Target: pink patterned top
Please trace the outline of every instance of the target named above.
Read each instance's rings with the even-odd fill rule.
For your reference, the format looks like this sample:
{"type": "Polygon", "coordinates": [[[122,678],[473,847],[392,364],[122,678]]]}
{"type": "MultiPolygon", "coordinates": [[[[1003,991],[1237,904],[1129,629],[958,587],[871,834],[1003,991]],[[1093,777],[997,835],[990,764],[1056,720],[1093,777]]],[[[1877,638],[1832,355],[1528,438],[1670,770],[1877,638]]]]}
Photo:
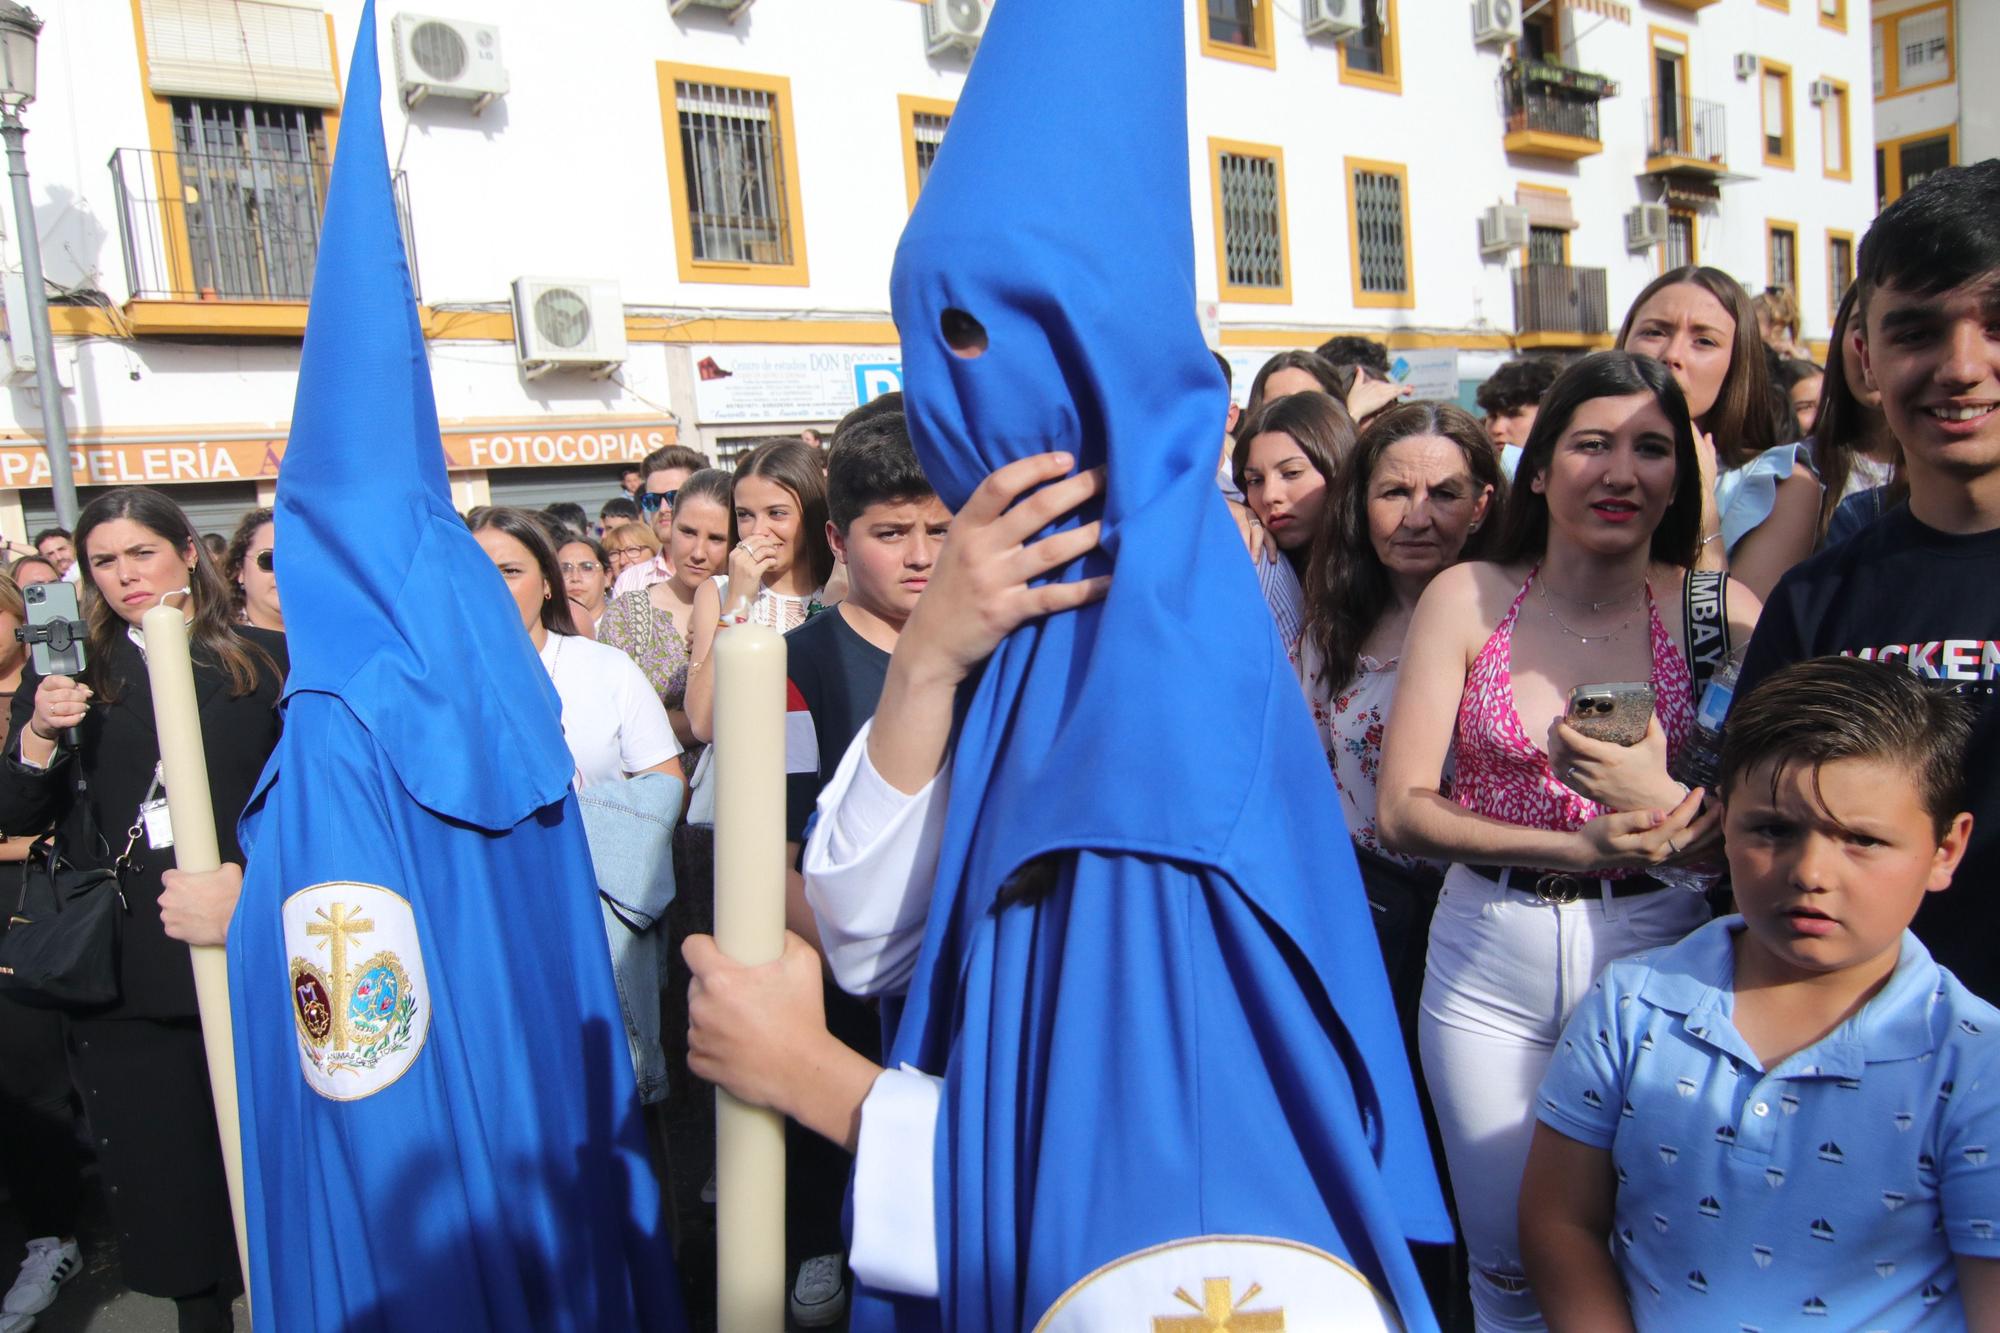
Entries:
{"type": "MultiPolygon", "coordinates": [[[[1466,680],[1459,707],[1455,741],[1454,800],[1467,809],[1517,826],[1572,831],[1606,810],[1561,783],[1551,770],[1549,757],[1524,731],[1516,706],[1511,677],[1511,639],[1522,605],[1539,571],[1537,566],[1476,658],[1466,680]]],[[[1664,627],[1648,584],[1646,593],[1656,710],[1667,739],[1669,755],[1675,754],[1693,729],[1692,678],[1683,657],[1664,627]]]]}

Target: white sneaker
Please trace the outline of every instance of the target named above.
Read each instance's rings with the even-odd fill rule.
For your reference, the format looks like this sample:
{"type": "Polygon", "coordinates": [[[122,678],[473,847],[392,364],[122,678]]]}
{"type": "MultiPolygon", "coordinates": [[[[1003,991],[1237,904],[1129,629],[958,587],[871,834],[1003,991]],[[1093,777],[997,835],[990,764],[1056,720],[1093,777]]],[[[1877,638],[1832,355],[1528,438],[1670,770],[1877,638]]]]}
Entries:
{"type": "Polygon", "coordinates": [[[807,1259],[800,1265],[790,1299],[790,1311],[794,1323],[802,1328],[826,1327],[837,1323],[847,1309],[844,1255],[828,1254],[807,1259]]]}
{"type": "Polygon", "coordinates": [[[0,1333],[27,1333],[36,1325],[36,1317],[31,1314],[10,1314],[0,1313],[0,1333]]]}
{"type": "MultiPolygon", "coordinates": [[[[33,1316],[52,1304],[61,1285],[81,1271],[80,1249],[75,1241],[64,1242],[53,1236],[30,1240],[17,1278],[0,1303],[0,1314],[33,1316]]],[[[15,1333],[12,1329],[0,1323],[0,1333],[15,1333]]]]}

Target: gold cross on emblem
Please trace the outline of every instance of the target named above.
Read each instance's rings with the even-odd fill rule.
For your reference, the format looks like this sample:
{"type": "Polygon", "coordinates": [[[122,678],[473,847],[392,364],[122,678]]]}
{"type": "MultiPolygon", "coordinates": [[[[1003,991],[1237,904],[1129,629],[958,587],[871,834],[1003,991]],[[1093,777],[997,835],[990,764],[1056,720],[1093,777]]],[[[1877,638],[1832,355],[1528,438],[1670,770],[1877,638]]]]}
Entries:
{"type": "Polygon", "coordinates": [[[1152,1333],[1273,1333],[1283,1333],[1285,1326],[1283,1309],[1246,1311],[1240,1309],[1262,1291],[1261,1284],[1252,1283],[1240,1301],[1231,1301],[1231,1279],[1204,1279],[1204,1300],[1198,1303],[1183,1289],[1176,1289],[1173,1296],[1199,1313],[1191,1316],[1155,1316],[1152,1333]]]}
{"type": "Polygon", "coordinates": [[[348,970],[347,955],[350,936],[371,932],[375,929],[374,921],[357,916],[359,909],[336,903],[331,909],[317,909],[322,922],[309,922],[306,927],[307,935],[327,938],[330,946],[331,1024],[334,1050],[343,1052],[349,1049],[352,1036],[350,1005],[352,999],[353,979],[348,970]]]}

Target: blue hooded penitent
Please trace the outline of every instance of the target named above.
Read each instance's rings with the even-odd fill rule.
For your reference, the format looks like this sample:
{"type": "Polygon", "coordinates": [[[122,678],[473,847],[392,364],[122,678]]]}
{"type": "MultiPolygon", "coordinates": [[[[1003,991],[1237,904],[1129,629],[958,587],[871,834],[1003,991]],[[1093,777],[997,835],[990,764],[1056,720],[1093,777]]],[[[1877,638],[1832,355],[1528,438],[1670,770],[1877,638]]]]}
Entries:
{"type": "Polygon", "coordinates": [[[248,874],[229,938],[256,1323],[274,1331],[679,1329],[683,1321],[645,1142],[556,696],[498,574],[451,506],[425,352],[389,186],[372,2],[363,11],[324,224],[288,454],[281,470],[276,519],[291,659],[282,740],[243,819],[248,874]]]}
{"type": "Polygon", "coordinates": [[[1102,551],[1062,575],[1112,574],[1102,604],[1024,627],[999,646],[970,704],[955,747],[950,810],[926,938],[890,1056],[946,1078],[936,1150],[941,1305],[861,1293],[854,1327],[1029,1328],[1070,1285],[1107,1261],[1178,1238],[1228,1234],[1290,1238],[1342,1256],[1393,1300],[1410,1329],[1434,1327],[1405,1242],[1450,1236],[1376,942],[1332,781],[1239,537],[1212,479],[1227,406],[1223,380],[1197,329],[1184,78],[1187,12],[1179,0],[999,2],[896,259],[893,289],[911,431],[927,474],[954,508],[996,467],[1057,448],[1108,470],[1102,551]],[[1038,900],[995,902],[1000,887],[1037,857],[1054,871],[1054,887],[1038,900]],[[986,331],[982,354],[955,355],[963,314],[986,331]]]}

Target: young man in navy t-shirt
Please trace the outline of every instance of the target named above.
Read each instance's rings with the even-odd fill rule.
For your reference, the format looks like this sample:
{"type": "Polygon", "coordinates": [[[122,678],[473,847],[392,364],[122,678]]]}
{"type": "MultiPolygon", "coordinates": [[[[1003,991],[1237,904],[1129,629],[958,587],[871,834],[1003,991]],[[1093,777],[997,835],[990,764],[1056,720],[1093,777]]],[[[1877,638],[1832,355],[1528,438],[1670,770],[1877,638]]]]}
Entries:
{"type": "Polygon", "coordinates": [[[2000,678],[2000,160],[1939,171],[1883,211],[1864,239],[1859,258],[1860,314],[1855,334],[1869,385],[1880,391],[1887,421],[1902,448],[1910,499],[1851,538],[1794,567],[1772,590],[1748,652],[1738,697],[1780,666],[1810,657],[1836,653],[1902,663],[1926,678],[1947,683],[1976,708],[1977,720],[1967,759],[1972,839],[1948,892],[1930,895],[1912,927],[1938,960],[1985,1000],[2000,1002],[2000,678]]]}

